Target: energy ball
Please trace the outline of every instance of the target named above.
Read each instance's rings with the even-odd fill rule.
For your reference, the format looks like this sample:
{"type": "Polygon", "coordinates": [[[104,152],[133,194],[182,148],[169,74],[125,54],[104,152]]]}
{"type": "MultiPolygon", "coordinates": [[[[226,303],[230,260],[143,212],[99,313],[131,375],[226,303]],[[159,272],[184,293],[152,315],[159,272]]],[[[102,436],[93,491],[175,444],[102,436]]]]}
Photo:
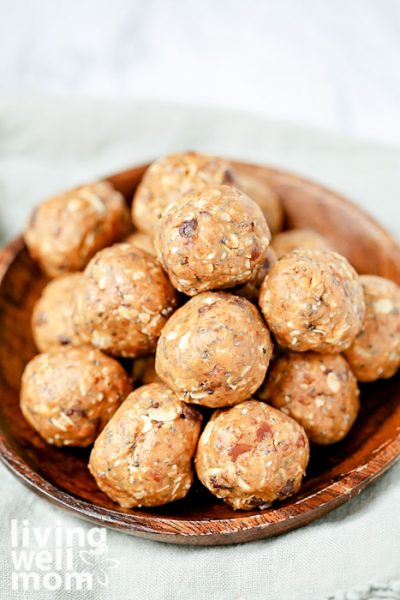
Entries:
{"type": "Polygon", "coordinates": [[[25,241],[32,257],[37,260],[44,271],[52,278],[65,273],[82,270],[98,250],[121,239],[128,233],[130,226],[129,210],[122,195],[106,181],[87,185],[65,192],[42,203],[34,212],[25,233],[25,241]]]}
{"type": "Polygon", "coordinates": [[[194,454],[200,431],[202,417],[197,410],[184,404],[163,384],[154,383],[140,388],[131,393],[97,439],[90,457],[89,468],[98,485],[110,498],[124,507],[158,506],[183,498],[190,489],[193,479],[192,458],[194,454]]]}
{"type": "Polygon", "coordinates": [[[359,381],[368,382],[383,378],[388,378],[394,375],[400,366],[400,288],[392,281],[374,275],[361,275],[360,280],[363,287],[366,306],[365,319],[361,330],[345,354],[355,375],[359,381]]]}
{"type": "Polygon", "coordinates": [[[270,238],[269,230],[264,217],[258,205],[242,192],[230,186],[207,186],[187,194],[179,201],[173,204],[165,211],[156,233],[155,244],[160,258],[174,286],[180,291],[191,296],[207,290],[231,287],[244,283],[254,278],[264,262],[270,238]]]}
{"type": "Polygon", "coordinates": [[[121,243],[104,249],[95,256],[86,268],[75,297],[74,316],[75,325],[84,341],[112,355],[127,357],[134,357],[154,352],[159,335],[169,316],[175,308],[177,300],[175,291],[158,261],[147,253],[129,244],[121,243]]]}
{"type": "Polygon", "coordinates": [[[311,230],[303,229],[294,229],[279,233],[273,237],[271,244],[278,258],[296,249],[309,250],[330,250],[331,248],[326,238],[311,230]]]}
{"type": "Polygon", "coordinates": [[[204,186],[211,185],[232,184],[235,180],[235,176],[230,164],[220,158],[194,152],[186,152],[166,156],[152,163],[145,173],[133,199],[132,208],[132,215],[133,221],[137,228],[153,236],[157,226],[166,208],[172,203],[180,199],[184,194],[204,186]]]}
{"type": "Polygon", "coordinates": [[[284,218],[284,212],[278,196],[270,186],[253,176],[238,173],[237,178],[236,186],[244,192],[258,204],[263,213],[272,234],[274,235],[282,229],[284,218]]]}
{"type": "Polygon", "coordinates": [[[44,288],[40,297],[35,304],[32,316],[32,332],[36,346],[40,352],[46,352],[54,347],[68,344],[79,345],[81,342],[79,335],[75,329],[72,312],[73,298],[82,276],[80,272],[62,276],[51,281],[44,288]]]}
{"type": "Polygon", "coordinates": [[[337,442],[344,438],[351,428],[357,416],[359,409],[359,392],[356,379],[345,359],[340,355],[308,353],[289,353],[280,357],[275,360],[269,373],[265,385],[257,394],[258,398],[265,400],[276,408],[289,415],[304,427],[309,440],[317,444],[329,444],[337,442]]]}
{"type": "Polygon", "coordinates": [[[313,250],[296,250],[284,256],[272,267],[261,288],[259,303],[268,325],[280,345],[298,351],[312,350],[323,353],[341,353],[349,347],[361,328],[364,319],[365,307],[362,286],[356,272],[344,257],[331,251],[313,250]]]}
{"type": "Polygon", "coordinates": [[[258,304],[261,286],[270,269],[278,261],[274,250],[270,247],[268,247],[265,259],[263,264],[254,278],[245,284],[237,287],[232,290],[232,293],[245,298],[254,303],[258,304]]]}
{"type": "Polygon", "coordinates": [[[144,233],[139,231],[135,231],[127,237],[124,241],[127,243],[134,245],[134,246],[143,250],[152,256],[156,257],[156,252],[152,238],[148,235],[144,233]]]}
{"type": "Polygon", "coordinates": [[[236,509],[246,510],[267,507],[276,500],[281,500],[296,493],[299,489],[309,460],[309,444],[304,429],[290,417],[262,402],[248,400],[228,409],[215,412],[206,426],[200,438],[195,460],[196,471],[200,480],[210,492],[236,509]]]}
{"type": "Polygon", "coordinates": [[[138,382],[142,385],[146,385],[152,383],[161,383],[161,380],[157,374],[155,370],[155,355],[149,355],[151,356],[146,356],[135,359],[133,365],[132,370],[132,374],[134,383],[138,382]]]}
{"type": "Polygon", "coordinates": [[[46,442],[58,446],[77,446],[84,447],[92,444],[102,429],[131,390],[131,381],[122,367],[118,362],[95,349],[66,346],[37,356],[29,362],[25,369],[22,380],[20,404],[24,417],[46,442]]]}
{"type": "Polygon", "coordinates": [[[156,371],[160,378],[184,401],[210,407],[221,407],[236,404],[249,397],[262,384],[272,353],[272,346],[269,333],[257,309],[245,299],[224,293],[208,293],[199,294],[175,312],[162,331],[157,347],[156,358],[156,371]]]}

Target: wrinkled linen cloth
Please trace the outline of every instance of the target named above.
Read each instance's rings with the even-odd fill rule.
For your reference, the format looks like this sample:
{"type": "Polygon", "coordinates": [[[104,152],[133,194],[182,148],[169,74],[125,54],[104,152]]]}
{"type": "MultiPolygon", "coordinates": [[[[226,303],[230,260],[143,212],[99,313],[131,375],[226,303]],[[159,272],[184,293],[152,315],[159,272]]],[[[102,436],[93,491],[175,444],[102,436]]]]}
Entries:
{"type": "MultiPolygon", "coordinates": [[[[1,465],[0,598],[10,600],[40,599],[155,600],[334,600],[400,599],[400,463],[350,502],[308,526],[278,537],[240,545],[207,548],[169,545],[140,539],[109,530],[99,547],[89,543],[93,525],[80,520],[34,494],[1,465]],[[72,543],[73,561],[66,569],[81,571],[83,565],[92,575],[92,589],[70,592],[62,568],[60,578],[43,577],[37,590],[12,589],[12,576],[16,569],[12,550],[33,551],[41,545],[34,535],[34,528],[47,535],[45,547],[54,560],[59,548],[65,555],[72,542],[66,538],[60,541],[56,534],[78,529],[86,537],[83,544],[72,543]],[[17,540],[13,527],[26,530],[30,535],[17,540]]],[[[376,217],[394,234],[400,237],[400,149],[395,147],[381,147],[339,138],[287,124],[272,122],[245,114],[148,103],[118,103],[74,102],[40,98],[21,99],[2,97],[0,101],[0,233],[2,244],[21,231],[32,207],[46,196],[70,186],[135,165],[168,152],[192,149],[283,167],[313,178],[348,195],[376,217]]],[[[41,575],[46,572],[36,567],[41,575]]]]}

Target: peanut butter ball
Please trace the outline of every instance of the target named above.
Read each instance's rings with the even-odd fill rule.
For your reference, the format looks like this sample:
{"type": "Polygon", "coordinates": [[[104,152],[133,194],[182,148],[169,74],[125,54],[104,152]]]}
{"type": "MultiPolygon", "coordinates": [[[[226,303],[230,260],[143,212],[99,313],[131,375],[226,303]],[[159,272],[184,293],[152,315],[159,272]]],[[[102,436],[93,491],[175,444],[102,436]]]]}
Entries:
{"type": "Polygon", "coordinates": [[[278,196],[268,184],[261,180],[253,176],[238,173],[235,184],[239,188],[258,204],[263,213],[270,230],[273,235],[282,230],[284,218],[284,212],[278,196]]]}
{"type": "Polygon", "coordinates": [[[131,390],[131,381],[122,367],[118,362],[97,350],[89,348],[67,346],[38,355],[29,362],[25,369],[22,380],[20,404],[24,417],[46,442],[58,446],[78,446],[83,447],[92,444],[102,429],[131,390]]]}
{"type": "Polygon", "coordinates": [[[329,444],[337,442],[344,438],[351,428],[357,416],[359,409],[359,392],[356,379],[345,359],[340,355],[319,354],[310,352],[304,353],[288,353],[276,359],[273,363],[265,384],[257,393],[257,397],[266,401],[290,416],[303,426],[309,439],[316,444],[329,444]]]}
{"type": "Polygon", "coordinates": [[[249,397],[262,383],[271,357],[272,349],[269,333],[256,308],[245,299],[224,293],[214,293],[208,292],[196,296],[175,312],[162,331],[157,347],[156,358],[156,371],[159,376],[182,400],[210,407],[221,407],[235,404],[249,397]]]}
{"type": "Polygon", "coordinates": [[[73,323],[72,309],[74,294],[82,276],[81,273],[73,273],[55,279],[49,282],[43,290],[40,297],[35,304],[32,316],[32,331],[35,343],[40,352],[46,352],[52,348],[67,344],[80,345],[81,341],[73,323]]]}
{"type": "Polygon", "coordinates": [[[39,205],[32,216],[25,233],[25,241],[32,257],[37,260],[42,268],[51,278],[70,272],[82,270],[98,250],[123,238],[130,229],[129,210],[122,195],[106,181],[96,183],[82,186],[63,193],[48,200],[39,205]]]}
{"type": "Polygon", "coordinates": [[[274,250],[268,246],[265,259],[263,264],[254,278],[248,282],[241,286],[236,287],[231,291],[236,295],[241,296],[254,303],[258,304],[261,286],[263,284],[264,280],[272,266],[278,261],[274,250]]]}
{"type": "Polygon", "coordinates": [[[207,186],[187,194],[179,201],[173,204],[165,211],[156,233],[155,243],[158,254],[174,286],[180,291],[190,296],[207,290],[233,287],[249,281],[255,277],[265,260],[270,238],[269,230],[264,217],[258,205],[242,192],[230,186],[207,186]]]}
{"type": "Polygon", "coordinates": [[[365,307],[362,287],[357,273],[344,257],[331,251],[313,250],[297,250],[284,256],[272,267],[261,288],[259,303],[268,325],[280,345],[298,351],[312,350],[323,353],[340,353],[349,347],[362,326],[365,311],[365,307]]]}
{"type": "Polygon", "coordinates": [[[166,208],[172,203],[180,199],[184,194],[200,187],[211,185],[232,184],[235,180],[235,175],[229,163],[220,158],[194,152],[186,152],[166,156],[152,163],[145,173],[133,199],[132,210],[133,221],[137,228],[153,236],[156,226],[166,208]]]}
{"type": "Polygon", "coordinates": [[[155,257],[156,257],[156,252],[152,238],[148,235],[144,233],[139,231],[135,231],[128,236],[125,240],[125,243],[129,243],[155,257]]]}
{"type": "Polygon", "coordinates": [[[98,485],[110,498],[124,507],[158,506],[183,498],[190,489],[193,478],[192,461],[200,431],[202,417],[197,410],[184,404],[163,384],[154,383],[139,388],[130,394],[96,441],[90,457],[89,468],[98,485]]]}
{"type": "Polygon", "coordinates": [[[368,382],[383,378],[388,378],[394,375],[400,366],[400,287],[391,281],[374,275],[361,275],[360,280],[363,287],[366,306],[365,319],[361,330],[345,354],[355,375],[359,381],[368,382]]]}
{"type": "Polygon", "coordinates": [[[144,251],[129,244],[122,243],[114,245],[101,251],[94,257],[85,270],[79,287],[75,296],[74,313],[75,326],[84,341],[112,355],[127,357],[134,357],[154,352],[159,335],[169,316],[175,308],[177,299],[175,291],[157,260],[144,251]]]}
{"type": "Polygon", "coordinates": [[[281,500],[296,493],[299,489],[309,460],[309,445],[304,429],[290,417],[262,402],[248,400],[228,409],[216,411],[206,426],[200,438],[195,460],[196,471],[200,480],[210,492],[236,509],[246,510],[267,507],[276,500],[281,500]]]}
{"type": "Polygon", "coordinates": [[[326,239],[315,231],[304,229],[293,229],[279,233],[272,238],[271,245],[278,258],[296,249],[309,250],[329,250],[331,249],[330,245],[326,239]]]}

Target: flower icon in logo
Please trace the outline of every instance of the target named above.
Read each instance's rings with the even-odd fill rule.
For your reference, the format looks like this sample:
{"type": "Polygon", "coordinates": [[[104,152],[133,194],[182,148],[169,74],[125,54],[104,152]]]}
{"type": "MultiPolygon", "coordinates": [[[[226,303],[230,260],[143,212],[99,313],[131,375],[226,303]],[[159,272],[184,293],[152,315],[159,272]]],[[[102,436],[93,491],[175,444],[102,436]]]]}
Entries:
{"type": "Polygon", "coordinates": [[[96,548],[88,551],[84,550],[79,551],[79,557],[85,565],[81,572],[88,572],[92,574],[100,585],[107,587],[109,583],[109,571],[118,567],[120,563],[117,559],[109,558],[108,555],[107,545],[103,544],[96,548]]]}

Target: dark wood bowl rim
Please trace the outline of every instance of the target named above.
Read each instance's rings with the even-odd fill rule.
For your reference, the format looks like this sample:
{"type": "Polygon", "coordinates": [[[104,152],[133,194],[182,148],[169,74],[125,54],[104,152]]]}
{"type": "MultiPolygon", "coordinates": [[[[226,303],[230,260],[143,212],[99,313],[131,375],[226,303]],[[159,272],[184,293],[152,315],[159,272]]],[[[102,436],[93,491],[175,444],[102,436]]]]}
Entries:
{"type": "MultiPolygon", "coordinates": [[[[221,518],[190,520],[145,514],[141,515],[125,513],[95,505],[63,491],[52,484],[31,468],[15,450],[0,427],[0,458],[4,465],[26,485],[41,496],[82,518],[101,525],[157,540],[178,543],[221,544],[235,542],[229,538],[236,533],[254,529],[264,530],[264,534],[248,537],[264,537],[285,532],[305,524],[342,505],[361,492],[366,486],[392,466],[400,455],[400,426],[396,438],[384,443],[371,454],[366,462],[347,472],[342,474],[323,488],[298,499],[294,497],[289,507],[274,506],[266,511],[250,515],[240,511],[233,518],[221,518]],[[200,538],[210,538],[209,542],[202,542],[200,538]]],[[[0,254],[0,285],[12,262],[24,248],[23,237],[18,237],[5,246],[0,254]]],[[[364,215],[393,241],[390,235],[368,214],[356,207],[358,211],[364,215]]],[[[302,177],[296,177],[301,183],[313,185],[313,182],[302,177]]],[[[341,202],[352,203],[338,194],[335,194],[341,202]]],[[[274,171],[285,175],[285,171],[274,169],[274,171]]]]}

